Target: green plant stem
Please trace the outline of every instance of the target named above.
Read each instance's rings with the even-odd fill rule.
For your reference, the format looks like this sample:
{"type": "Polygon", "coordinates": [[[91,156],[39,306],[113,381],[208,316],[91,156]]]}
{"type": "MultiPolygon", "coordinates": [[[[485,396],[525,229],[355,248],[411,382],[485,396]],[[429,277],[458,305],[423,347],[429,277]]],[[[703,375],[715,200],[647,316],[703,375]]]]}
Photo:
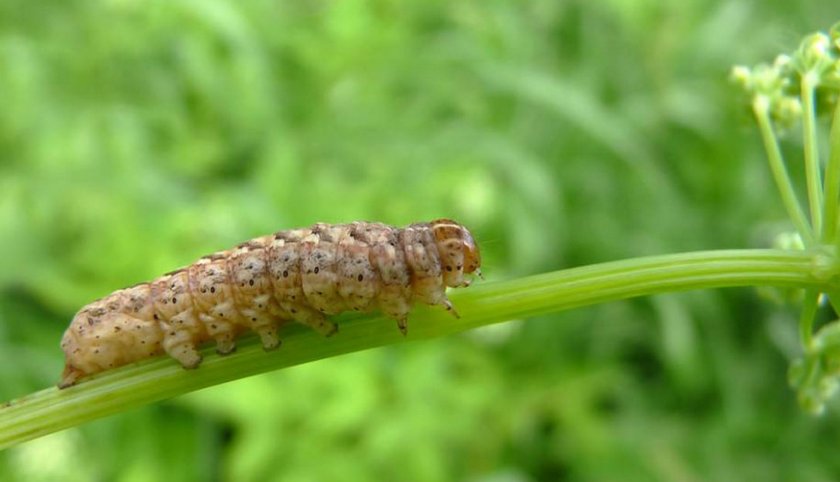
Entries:
{"type": "Polygon", "coordinates": [[[769,114],[769,101],[763,96],[757,96],[753,102],[753,108],[762,137],[772,173],[784,205],[790,217],[807,248],[813,246],[815,238],[806,218],[798,202],[783,160],[776,136],[773,130],[769,114]]]}
{"type": "Polygon", "coordinates": [[[815,234],[815,238],[820,239],[822,231],[823,197],[820,175],[819,153],[816,129],[815,125],[816,117],[814,102],[815,84],[814,73],[808,72],[802,76],[801,85],[801,101],[803,108],[803,137],[806,180],[812,226],[815,234]]]}
{"type": "Polygon", "coordinates": [[[840,200],[840,104],[839,102],[834,111],[830,135],[830,148],[829,156],[825,172],[824,185],[824,226],[822,239],[824,243],[836,243],[840,248],[840,237],[837,236],[837,211],[840,200]]]}
{"type": "Polygon", "coordinates": [[[225,357],[216,356],[207,347],[203,364],[196,370],[183,370],[171,359],[161,357],[103,373],[64,390],[49,388],[7,403],[0,408],[0,448],[149,403],[177,396],[191,391],[264,372],[328,357],[385,345],[443,336],[494,323],[605,302],[659,293],[693,289],[741,286],[768,286],[817,288],[834,282],[838,269],[835,262],[820,251],[756,250],[728,250],[699,252],[639,258],[575,268],[501,282],[479,282],[469,289],[452,291],[451,297],[461,316],[457,319],[438,307],[419,307],[412,313],[409,335],[404,338],[391,320],[378,316],[340,316],[341,332],[327,340],[307,329],[293,328],[285,332],[284,342],[280,349],[266,354],[254,338],[245,339],[235,354],[225,357]]]}
{"type": "Polygon", "coordinates": [[[799,322],[800,334],[800,339],[803,347],[810,347],[813,334],[813,325],[817,310],[820,295],[820,291],[810,288],[805,290],[804,300],[799,322]]]}

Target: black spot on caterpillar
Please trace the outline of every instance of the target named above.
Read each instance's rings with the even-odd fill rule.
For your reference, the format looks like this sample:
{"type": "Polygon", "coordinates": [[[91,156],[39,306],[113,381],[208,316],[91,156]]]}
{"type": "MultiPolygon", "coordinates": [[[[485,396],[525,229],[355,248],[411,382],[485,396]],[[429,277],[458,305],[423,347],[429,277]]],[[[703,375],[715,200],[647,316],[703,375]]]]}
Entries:
{"type": "Polygon", "coordinates": [[[396,320],[401,332],[407,333],[407,315],[413,302],[444,306],[457,316],[445,293],[446,288],[470,285],[464,274],[479,273],[480,251],[468,229],[453,220],[442,219],[398,228],[379,223],[363,222],[334,225],[319,223],[309,228],[283,231],[244,242],[231,249],[204,256],[190,266],[174,270],[154,280],[117,291],[80,309],[65,332],[61,344],[67,360],[59,388],[71,386],[82,377],[166,353],[186,368],[195,368],[202,362],[197,346],[213,340],[220,355],[233,352],[236,338],[248,330],[257,332],[266,351],[279,347],[278,327],[290,321],[302,323],[329,337],[339,329],[327,316],[347,311],[369,312],[377,309],[396,320]]]}

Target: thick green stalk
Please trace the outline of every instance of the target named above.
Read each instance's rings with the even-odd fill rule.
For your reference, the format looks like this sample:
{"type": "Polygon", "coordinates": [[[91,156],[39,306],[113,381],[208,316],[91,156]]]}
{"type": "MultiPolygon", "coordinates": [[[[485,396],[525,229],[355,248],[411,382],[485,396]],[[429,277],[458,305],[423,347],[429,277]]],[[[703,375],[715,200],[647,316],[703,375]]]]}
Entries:
{"type": "Polygon", "coordinates": [[[769,115],[769,100],[764,96],[757,96],[753,102],[753,108],[760,130],[772,173],[786,210],[806,246],[810,247],[814,245],[814,235],[796,197],[790,178],[785,167],[776,136],[773,130],[769,115]]]}
{"type": "Polygon", "coordinates": [[[469,289],[452,291],[451,297],[461,316],[458,320],[439,308],[418,307],[412,315],[409,335],[405,339],[391,321],[378,316],[341,316],[341,332],[327,340],[309,330],[293,328],[286,332],[282,348],[269,353],[264,353],[255,339],[245,339],[234,356],[220,357],[205,349],[205,359],[199,370],[185,371],[169,358],[159,358],[107,372],[64,390],[50,388],[7,403],[0,410],[0,449],[43,435],[145,404],[177,396],[191,391],[264,372],[342,354],[396,343],[433,338],[512,319],[529,317],[593,304],[659,293],[693,289],[741,286],[773,286],[820,289],[824,285],[834,290],[839,269],[833,258],[817,251],[761,250],[731,250],[688,253],[640,258],[576,268],[501,282],[479,282],[469,289]]]}

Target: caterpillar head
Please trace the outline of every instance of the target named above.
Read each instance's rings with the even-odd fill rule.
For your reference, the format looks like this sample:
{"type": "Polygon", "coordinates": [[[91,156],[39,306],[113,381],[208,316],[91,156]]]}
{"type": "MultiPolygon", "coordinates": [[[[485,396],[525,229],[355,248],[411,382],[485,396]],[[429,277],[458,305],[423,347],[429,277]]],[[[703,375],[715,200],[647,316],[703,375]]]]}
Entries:
{"type": "Polygon", "coordinates": [[[469,230],[461,224],[449,219],[438,219],[430,223],[440,254],[444,278],[448,286],[464,286],[469,285],[469,281],[463,278],[463,274],[475,273],[476,275],[481,276],[480,268],[481,260],[479,248],[469,230]]]}

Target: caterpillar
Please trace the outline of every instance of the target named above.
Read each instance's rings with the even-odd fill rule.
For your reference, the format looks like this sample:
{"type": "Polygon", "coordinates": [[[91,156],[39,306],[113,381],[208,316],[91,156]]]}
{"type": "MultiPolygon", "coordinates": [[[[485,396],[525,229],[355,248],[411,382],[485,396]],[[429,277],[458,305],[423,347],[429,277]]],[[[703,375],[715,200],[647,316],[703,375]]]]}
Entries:
{"type": "Polygon", "coordinates": [[[192,264],[163,275],[154,280],[118,290],[81,308],[71,321],[60,342],[67,361],[58,388],[73,386],[80,378],[166,353],[187,369],[199,367],[202,359],[197,347],[214,341],[218,354],[233,353],[237,336],[249,331],[257,333],[266,351],[279,347],[278,328],[291,321],[302,323],[329,337],[339,329],[327,316],[347,311],[369,312],[377,309],[396,321],[401,332],[407,335],[407,317],[413,302],[442,306],[458,317],[444,290],[448,287],[470,286],[466,274],[480,275],[480,251],[469,230],[453,220],[441,219],[397,228],[382,223],[316,224],[308,228],[286,230],[253,239],[226,250],[207,255],[192,264]]]}

